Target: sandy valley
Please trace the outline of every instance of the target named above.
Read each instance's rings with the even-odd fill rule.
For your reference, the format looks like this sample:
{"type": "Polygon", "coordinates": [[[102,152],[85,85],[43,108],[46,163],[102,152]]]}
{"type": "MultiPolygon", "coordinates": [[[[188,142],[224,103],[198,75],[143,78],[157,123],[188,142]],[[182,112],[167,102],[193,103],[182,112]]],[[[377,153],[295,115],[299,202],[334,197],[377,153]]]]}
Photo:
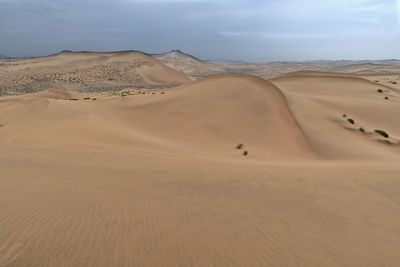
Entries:
{"type": "Polygon", "coordinates": [[[153,56],[138,52],[95,53],[66,51],[49,57],[25,59],[0,59],[0,178],[0,266],[391,266],[400,266],[400,240],[400,117],[400,66],[398,62],[248,63],[246,71],[235,63],[206,62],[179,52],[153,56]]]}

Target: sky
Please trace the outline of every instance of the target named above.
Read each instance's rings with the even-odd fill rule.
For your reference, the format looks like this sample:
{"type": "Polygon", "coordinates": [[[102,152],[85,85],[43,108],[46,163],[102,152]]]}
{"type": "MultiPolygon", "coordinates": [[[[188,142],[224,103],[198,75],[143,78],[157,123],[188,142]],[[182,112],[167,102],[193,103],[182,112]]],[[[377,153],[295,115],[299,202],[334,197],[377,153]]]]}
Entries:
{"type": "Polygon", "coordinates": [[[149,53],[160,53],[175,49],[179,49],[203,59],[216,60],[278,61],[294,60],[387,59],[400,58],[400,0],[27,0],[0,0],[0,54],[15,57],[48,55],[64,50],[116,51],[121,50],[138,50],[149,53]]]}

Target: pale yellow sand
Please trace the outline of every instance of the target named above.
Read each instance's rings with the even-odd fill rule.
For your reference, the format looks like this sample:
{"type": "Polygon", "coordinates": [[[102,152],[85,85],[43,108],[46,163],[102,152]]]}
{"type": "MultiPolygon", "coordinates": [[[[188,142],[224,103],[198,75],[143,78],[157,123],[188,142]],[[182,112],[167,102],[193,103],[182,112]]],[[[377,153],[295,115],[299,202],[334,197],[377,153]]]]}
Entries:
{"type": "Polygon", "coordinates": [[[400,236],[400,144],[399,91],[388,84],[383,95],[376,91],[381,85],[364,79],[333,74],[299,73],[268,81],[246,75],[224,75],[188,83],[180,87],[147,91],[131,89],[131,94],[124,97],[98,93],[90,94],[67,93],[50,90],[42,93],[0,98],[0,266],[399,266],[400,236]],[[382,129],[390,134],[389,143],[373,129],[382,129]],[[341,115],[345,113],[357,123],[353,127],[341,115]],[[367,133],[360,133],[358,127],[364,127],[367,133]],[[235,148],[241,142],[245,147],[239,150],[235,148]],[[98,100],[82,100],[85,96],[98,100]],[[247,149],[249,156],[241,155],[247,149]]]}

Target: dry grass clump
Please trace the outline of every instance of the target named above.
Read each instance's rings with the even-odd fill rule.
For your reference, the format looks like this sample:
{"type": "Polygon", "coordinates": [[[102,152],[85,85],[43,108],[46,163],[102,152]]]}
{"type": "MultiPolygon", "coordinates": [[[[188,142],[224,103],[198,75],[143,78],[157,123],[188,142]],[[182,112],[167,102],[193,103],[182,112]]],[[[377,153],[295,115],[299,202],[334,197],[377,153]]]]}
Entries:
{"type": "Polygon", "coordinates": [[[390,137],[389,136],[389,134],[382,130],[376,129],[374,131],[379,134],[386,138],[390,137]]]}
{"type": "Polygon", "coordinates": [[[352,119],[350,118],[346,120],[348,121],[348,122],[353,125],[355,124],[355,121],[352,119]]]}

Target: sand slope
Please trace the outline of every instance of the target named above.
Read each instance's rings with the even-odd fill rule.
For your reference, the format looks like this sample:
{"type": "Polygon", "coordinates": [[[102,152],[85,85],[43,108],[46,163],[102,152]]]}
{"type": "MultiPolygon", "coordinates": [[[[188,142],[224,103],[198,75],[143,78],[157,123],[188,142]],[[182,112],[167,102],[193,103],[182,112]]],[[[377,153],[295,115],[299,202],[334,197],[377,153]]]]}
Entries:
{"type": "Polygon", "coordinates": [[[231,148],[242,142],[248,148],[259,156],[269,154],[276,157],[280,154],[285,156],[298,154],[303,156],[312,154],[312,150],[309,146],[301,128],[295,120],[280,90],[267,81],[252,76],[240,75],[222,75],[200,80],[171,90],[162,98],[149,102],[141,103],[138,107],[135,100],[127,101],[121,106],[111,108],[120,111],[119,119],[126,117],[126,122],[145,131],[147,136],[154,135],[183,143],[187,146],[202,150],[203,153],[222,154],[232,154],[231,148]]]}
{"type": "Polygon", "coordinates": [[[324,74],[320,73],[314,74],[310,73],[304,74],[298,73],[284,77],[273,79],[272,82],[286,93],[290,102],[293,113],[303,128],[305,133],[310,136],[314,147],[318,150],[320,155],[341,159],[349,157],[366,158],[379,158],[392,156],[398,158],[400,133],[396,111],[399,107],[400,94],[397,89],[361,78],[328,73],[324,74]],[[375,129],[385,130],[392,138],[387,139],[375,133],[375,129]],[[355,121],[355,126],[348,123],[346,118],[342,118],[343,113],[355,121]],[[364,128],[367,133],[361,133],[358,128],[364,128]],[[377,89],[382,89],[384,93],[378,93],[377,89]]]}
{"type": "Polygon", "coordinates": [[[103,93],[67,93],[55,90],[20,96],[0,98],[0,266],[395,266],[399,266],[400,233],[397,228],[400,221],[399,144],[400,131],[397,113],[400,102],[398,88],[356,77],[334,74],[296,73],[269,81],[246,75],[222,75],[191,82],[175,88],[151,89],[126,89],[121,94],[103,93]],[[389,131],[391,144],[372,131],[375,127],[389,131]],[[351,125],[342,116],[343,112],[355,120],[357,125],[351,125]],[[362,126],[368,131],[362,134],[357,128],[362,126]],[[239,143],[244,143],[244,149],[234,148],[239,143]],[[250,151],[248,156],[242,156],[243,149],[250,151]]]}

